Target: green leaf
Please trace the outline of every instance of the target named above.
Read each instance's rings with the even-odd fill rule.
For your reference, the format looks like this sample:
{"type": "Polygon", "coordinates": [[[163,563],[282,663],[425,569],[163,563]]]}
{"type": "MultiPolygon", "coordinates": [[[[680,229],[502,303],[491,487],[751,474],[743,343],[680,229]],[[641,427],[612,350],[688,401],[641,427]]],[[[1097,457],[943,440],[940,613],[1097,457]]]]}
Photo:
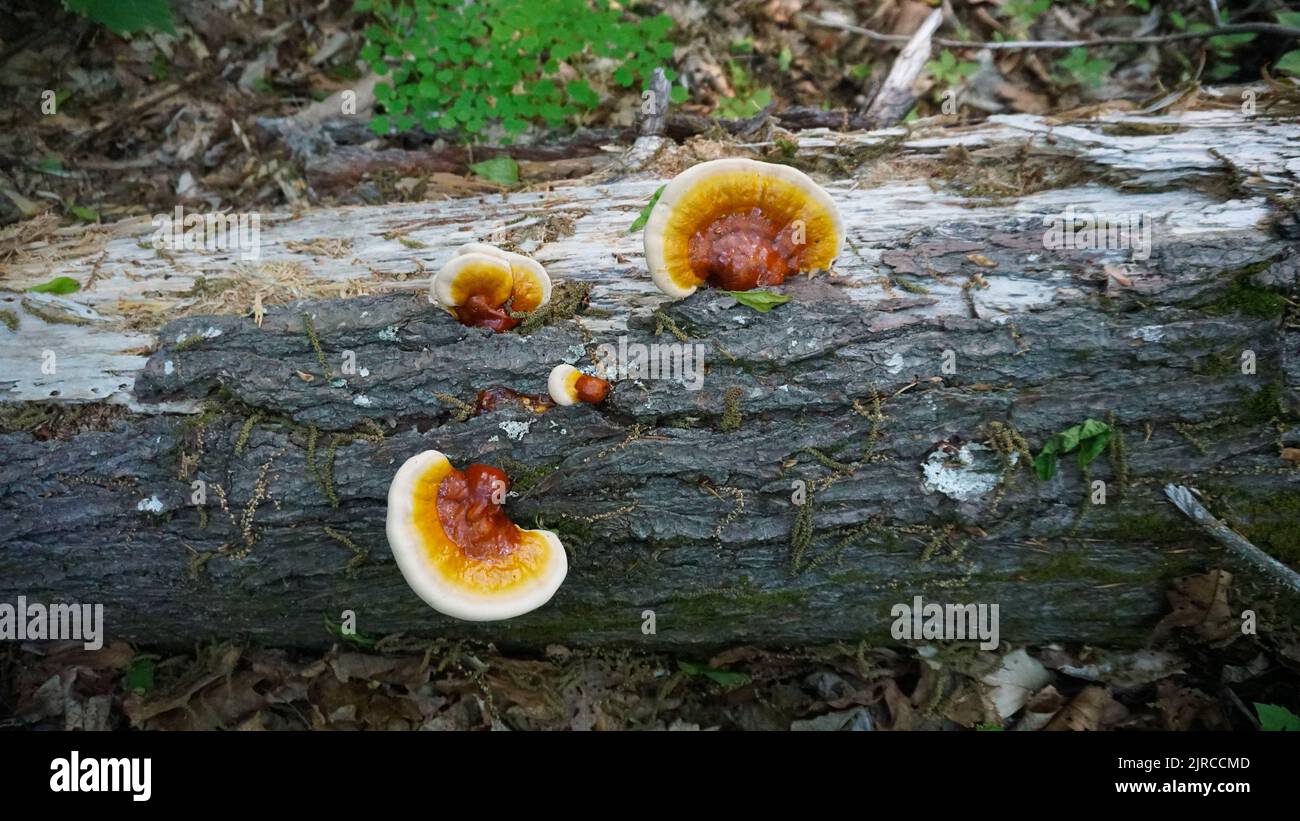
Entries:
{"type": "Polygon", "coordinates": [[[519,180],[519,165],[512,157],[499,157],[470,165],[469,169],[475,174],[491,182],[506,185],[516,184],[519,180]]]}
{"type": "Polygon", "coordinates": [[[1083,422],[1053,436],[1047,441],[1034,461],[1034,471],[1040,480],[1047,481],[1055,476],[1058,464],[1058,456],[1079,449],[1078,462],[1082,470],[1105,450],[1112,434],[1110,426],[1104,422],[1089,418],[1083,422]]]}
{"type": "Polygon", "coordinates": [[[64,276],[56,278],[28,289],[29,292],[48,293],[59,295],[74,293],[80,290],[80,285],[78,281],[72,278],[64,276]]]}
{"type": "Polygon", "coordinates": [[[67,212],[74,217],[84,222],[95,223],[99,221],[100,216],[98,212],[88,207],[75,205],[67,208],[67,212]]]}
{"type": "Polygon", "coordinates": [[[1278,61],[1275,68],[1278,71],[1296,76],[1300,76],[1300,50],[1293,50],[1284,54],[1278,61]]]}
{"type": "Polygon", "coordinates": [[[633,233],[644,228],[654,207],[659,199],[666,186],[660,186],[654,193],[646,206],[642,209],[637,218],[631,226],[628,233],[633,233]]]}
{"type": "Polygon", "coordinates": [[[721,670],[709,667],[705,665],[679,660],[678,665],[681,670],[689,675],[707,677],[725,688],[729,690],[748,684],[751,680],[750,676],[746,674],[721,670]]]}
{"type": "Polygon", "coordinates": [[[68,9],[108,28],[117,34],[125,36],[147,29],[175,34],[169,0],[63,0],[68,9]]]}
{"type": "Polygon", "coordinates": [[[1105,450],[1111,436],[1109,429],[1102,433],[1081,440],[1079,448],[1078,462],[1081,469],[1085,468],[1105,450]]]}
{"type": "Polygon", "coordinates": [[[670,100],[675,103],[680,103],[685,101],[688,97],[688,91],[684,86],[676,85],[670,89],[670,100]]]}
{"type": "Polygon", "coordinates": [[[778,56],[778,66],[781,71],[784,72],[788,70],[792,64],[793,56],[791,49],[787,46],[781,50],[778,56]]]}
{"type": "Polygon", "coordinates": [[[324,623],[327,631],[339,639],[356,645],[363,648],[369,648],[374,646],[378,640],[366,636],[358,632],[354,633],[345,633],[342,628],[342,623],[332,621],[328,615],[324,615],[324,623]]]}
{"type": "Polygon", "coordinates": [[[124,675],[122,683],[123,687],[127,692],[142,695],[146,695],[154,688],[155,668],[153,657],[149,656],[139,656],[134,659],[124,675]]]}
{"type": "Polygon", "coordinates": [[[1049,451],[1045,448],[1034,460],[1034,468],[1036,476],[1043,481],[1049,481],[1054,477],[1057,469],[1058,457],[1054,451],[1049,451]]]}
{"type": "Polygon", "coordinates": [[[1300,28],[1300,11],[1277,11],[1276,18],[1278,23],[1289,27],[1300,28]]]}
{"type": "Polygon", "coordinates": [[[1300,731],[1300,717],[1284,707],[1269,704],[1254,703],[1262,731],[1300,731]]]}
{"type": "Polygon", "coordinates": [[[728,291],[722,289],[721,293],[732,297],[739,303],[764,313],[768,312],[777,306],[790,301],[792,297],[765,290],[728,291]]]}

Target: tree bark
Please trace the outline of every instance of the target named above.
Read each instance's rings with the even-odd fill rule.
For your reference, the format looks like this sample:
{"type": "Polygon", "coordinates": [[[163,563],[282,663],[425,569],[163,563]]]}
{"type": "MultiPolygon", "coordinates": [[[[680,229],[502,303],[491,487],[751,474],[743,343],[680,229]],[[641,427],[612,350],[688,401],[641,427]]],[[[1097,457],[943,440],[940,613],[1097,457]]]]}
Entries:
{"type": "MultiPolygon", "coordinates": [[[[1228,561],[1220,547],[1162,497],[1166,482],[1195,485],[1223,507],[1212,510],[1284,557],[1299,508],[1295,468],[1279,454],[1297,443],[1297,251],[1276,226],[1279,181],[1295,180],[1295,126],[1192,115],[1179,120],[1177,139],[1114,134],[1114,123],[1051,124],[1029,117],[908,137],[891,161],[931,159],[953,146],[1005,187],[1004,165],[1022,161],[1021,180],[1059,173],[1061,184],[991,195],[968,176],[865,184],[850,169],[828,187],[843,209],[851,243],[835,273],[786,284],[793,301],[761,314],[713,290],[668,303],[648,283],[629,224],[661,179],[481,199],[319,212],[264,220],[260,261],[185,251],[158,256],[123,229],[105,244],[54,263],[22,259],[7,275],[16,286],[63,273],[100,276],[70,302],[90,315],[63,322],[14,298],[17,328],[0,330],[12,399],[112,400],[132,410],[106,427],[43,441],[22,430],[0,434],[0,600],[103,602],[109,635],[163,644],[237,635],[280,646],[330,642],[324,623],[354,610],[361,633],[467,637],[532,648],[557,643],[673,646],[889,639],[892,607],[921,595],[929,602],[999,604],[1002,640],[1139,643],[1162,612],[1169,579],[1228,561]],[[387,485],[403,460],[425,448],[505,468],[516,484],[507,508],[517,523],[556,530],[570,554],[570,575],[551,604],[503,624],[458,623],[429,610],[406,586],[385,543],[387,485]],[[458,244],[476,239],[513,241],[548,266],[577,311],[525,334],[468,330],[428,303],[421,265],[432,271],[458,244]],[[620,379],[606,404],[532,412],[511,403],[466,418],[480,391],[499,387],[540,395],[554,363],[594,364],[599,344],[701,345],[706,366],[698,391],[668,379],[620,379]],[[196,277],[253,276],[246,267],[307,258],[312,266],[292,287],[320,296],[369,268],[372,294],[267,304],[260,327],[244,304],[234,314],[184,316],[156,331],[109,307],[152,297],[184,314],[196,277]],[[1141,215],[1154,223],[1154,252],[1044,249],[1044,218],[1064,211],[1141,215]],[[1111,423],[1112,447],[1083,472],[1068,453],[1051,481],[1034,477],[1027,452],[1088,417],[1111,423]],[[300,249],[322,235],[352,241],[342,255],[300,249]],[[37,373],[42,350],[58,353],[62,373],[37,373]],[[1250,178],[1233,170],[1234,151],[1251,154],[1250,178]],[[1105,482],[1105,504],[1092,504],[1094,481],[1105,482]],[[1253,133],[1250,145],[1225,139],[1233,130],[1253,133]],[[1091,181],[1128,181],[1124,192],[1091,181]]],[[[803,138],[805,156],[846,160],[839,135],[803,138]]],[[[880,143],[880,135],[855,135],[853,150],[880,143]]]]}

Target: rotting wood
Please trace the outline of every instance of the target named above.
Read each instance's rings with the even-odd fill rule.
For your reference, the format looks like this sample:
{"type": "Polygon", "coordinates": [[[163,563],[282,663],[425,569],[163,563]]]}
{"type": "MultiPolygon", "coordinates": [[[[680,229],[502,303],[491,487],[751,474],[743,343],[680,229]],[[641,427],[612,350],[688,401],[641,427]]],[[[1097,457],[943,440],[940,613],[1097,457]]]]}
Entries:
{"type": "MultiPolygon", "coordinates": [[[[916,133],[899,141],[899,160],[935,157],[957,144],[974,153],[1027,143],[1046,155],[1135,182],[1131,192],[1078,182],[1021,196],[969,198],[926,180],[831,182],[850,229],[850,244],[835,274],[789,284],[794,301],[761,315],[712,292],[668,304],[647,281],[630,223],[661,179],[458,201],[319,211],[264,219],[260,262],[304,265],[303,290],[323,297],[370,271],[373,295],[265,304],[260,327],[244,305],[231,314],[125,325],[121,306],[155,299],[164,318],[183,313],[197,282],[240,276],[238,253],[156,252],[137,243],[149,227],[107,226],[108,243],[59,260],[57,245],[26,247],[8,265],[5,282],[15,288],[99,266],[99,281],[68,299],[100,316],[84,324],[50,323],[17,308],[17,329],[0,328],[5,387],[11,400],[116,401],[143,411],[61,439],[38,441],[25,432],[0,433],[0,596],[104,602],[110,635],[178,643],[239,635],[287,646],[331,641],[322,622],[352,608],[363,632],[476,637],[537,648],[551,642],[686,645],[813,642],[887,635],[890,605],[920,592],[931,600],[999,602],[1004,640],[1137,641],[1162,612],[1167,579],[1225,561],[1215,542],[1167,505],[1163,485],[1210,481],[1260,501],[1292,493],[1297,473],[1278,448],[1300,442],[1296,421],[1297,251],[1268,227],[1277,186],[1295,183],[1296,126],[1213,111],[1153,119],[1180,131],[1129,137],[1106,132],[1110,122],[1061,124],[1025,117],[999,118],[984,127],[916,133]],[[571,576],[550,606],[503,625],[456,624],[427,609],[404,585],[384,541],[385,493],[393,472],[412,453],[432,446],[456,461],[513,464],[530,487],[508,505],[517,522],[555,528],[570,549],[571,576]],[[558,278],[590,283],[591,306],[611,314],[558,320],[526,336],[469,331],[427,304],[426,273],[468,239],[507,241],[534,254],[558,278]],[[699,392],[663,380],[622,380],[604,407],[556,408],[538,416],[510,405],[460,421],[445,396],[468,403],[486,387],[542,394],[550,367],[562,360],[590,366],[592,344],[630,342],[704,345],[708,369],[699,392]],[[1068,456],[1051,483],[1008,468],[1020,452],[1091,415],[1129,433],[1117,466],[1104,457],[1090,466],[1090,478],[1127,487],[1080,520],[1090,489],[1068,456]],[[1156,225],[1151,259],[1133,260],[1129,252],[1044,250],[1043,217],[1066,209],[1143,214],[1156,225]],[[343,258],[288,251],[288,243],[338,236],[342,225],[354,244],[343,258]],[[922,466],[936,449],[965,447],[971,461],[951,460],[928,488],[922,466]],[[795,555],[794,481],[817,490],[795,555]],[[1222,194],[1223,168],[1210,146],[1252,173],[1222,194]],[[740,411],[738,429],[721,431],[730,395],[740,411]],[[656,610],[657,636],[640,633],[644,609],[656,610]],[[39,372],[42,350],[59,354],[57,373],[39,372]],[[1255,353],[1254,374],[1235,367],[1243,350],[1255,353]],[[666,317],[687,339],[655,335],[666,317]],[[194,481],[206,482],[207,505],[193,505],[194,481]],[[343,351],[354,353],[358,371],[343,373],[343,351]],[[956,373],[942,371],[945,350],[954,352],[956,373]],[[1128,287],[1105,271],[1123,265],[1128,287]],[[1199,446],[1176,427],[1193,426],[1199,446]]],[[[808,158],[871,145],[888,136],[824,134],[800,135],[808,158]]]]}

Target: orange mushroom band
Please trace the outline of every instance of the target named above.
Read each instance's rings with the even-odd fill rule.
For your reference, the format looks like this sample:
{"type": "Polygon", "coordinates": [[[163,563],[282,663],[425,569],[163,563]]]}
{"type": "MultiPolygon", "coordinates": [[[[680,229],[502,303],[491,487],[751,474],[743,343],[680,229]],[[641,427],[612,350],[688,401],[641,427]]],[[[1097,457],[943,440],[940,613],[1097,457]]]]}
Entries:
{"type": "Polygon", "coordinates": [[[733,157],[697,164],[678,175],[664,188],[649,217],[643,234],[646,262],[656,286],[674,298],[684,298],[706,283],[727,290],[744,290],[780,284],[793,273],[829,269],[843,247],[845,233],[839,211],[828,193],[802,172],[792,167],[733,157]]]}
{"type": "Polygon", "coordinates": [[[462,324],[473,327],[486,327],[498,333],[510,330],[521,322],[511,314],[532,312],[549,302],[552,289],[551,281],[543,266],[525,255],[505,251],[484,243],[472,243],[463,247],[434,276],[431,283],[434,298],[462,324]]]}
{"type": "Polygon", "coordinates": [[[609,382],[601,378],[584,374],[572,365],[561,364],[554,367],[548,378],[548,393],[557,405],[569,406],[581,401],[597,405],[606,398],[612,387],[609,382]]]}
{"type": "Polygon", "coordinates": [[[567,555],[559,538],[550,531],[521,529],[508,519],[501,507],[510,484],[503,471],[476,463],[459,472],[440,451],[428,450],[411,457],[402,465],[390,485],[386,523],[388,539],[398,565],[409,586],[433,609],[459,619],[477,621],[505,620],[532,611],[548,602],[567,576],[567,555]]]}

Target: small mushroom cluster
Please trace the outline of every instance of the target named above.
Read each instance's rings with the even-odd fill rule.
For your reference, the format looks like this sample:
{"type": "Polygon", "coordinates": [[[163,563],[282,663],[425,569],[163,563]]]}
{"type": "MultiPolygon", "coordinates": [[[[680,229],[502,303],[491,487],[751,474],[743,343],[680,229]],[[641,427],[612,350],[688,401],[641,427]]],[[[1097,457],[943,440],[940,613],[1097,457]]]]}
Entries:
{"type": "Polygon", "coordinates": [[[476,242],[465,245],[433,277],[431,283],[434,298],[462,324],[473,327],[486,327],[497,333],[511,330],[521,322],[518,316],[536,310],[549,302],[552,288],[550,278],[541,264],[524,255],[503,250],[489,244],[476,242]]]}
{"type": "MultiPolygon", "coordinates": [[[[721,159],[696,165],[674,178],[663,190],[649,216],[644,233],[645,257],[653,282],[664,292],[680,300],[704,285],[735,291],[778,285],[794,274],[829,269],[842,249],[846,233],[832,197],[803,173],[791,167],[743,159],[721,159]]],[[[388,491],[387,536],[402,574],[417,594],[434,609],[456,618],[479,621],[513,618],[543,605],[554,595],[567,574],[567,555],[559,539],[552,531],[520,529],[502,511],[510,483],[503,471],[476,463],[459,472],[442,453],[429,449],[408,459],[398,471],[388,491]]],[[[524,315],[548,304],[552,284],[544,268],[531,258],[480,242],[463,246],[431,280],[433,298],[462,324],[501,333],[516,327],[524,315]]],[[[555,405],[604,402],[612,387],[608,381],[561,363],[549,373],[548,392],[555,405]]],[[[536,413],[547,409],[546,397],[529,397],[501,387],[479,394],[478,407],[490,408],[503,399],[518,400],[536,413]]]]}

